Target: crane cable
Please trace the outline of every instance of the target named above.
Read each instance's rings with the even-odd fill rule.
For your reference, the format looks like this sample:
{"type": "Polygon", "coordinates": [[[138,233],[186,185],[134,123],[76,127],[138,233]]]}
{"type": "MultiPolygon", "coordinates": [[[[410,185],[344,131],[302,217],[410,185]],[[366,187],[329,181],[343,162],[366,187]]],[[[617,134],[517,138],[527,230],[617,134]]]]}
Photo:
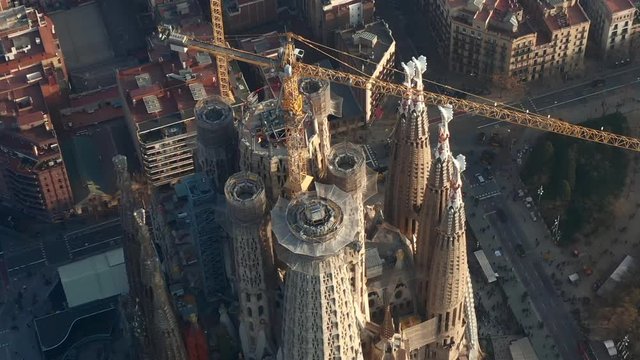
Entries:
{"type": "MultiPolygon", "coordinates": [[[[475,94],[455,88],[451,86],[427,79],[423,77],[423,83],[429,83],[446,88],[447,89],[462,93],[494,104],[494,106],[514,110],[519,112],[523,112],[523,109],[501,102],[497,102],[494,100],[475,94]]],[[[337,49],[332,48],[326,45],[315,42],[296,34],[295,33],[294,38],[309,46],[315,45],[326,48],[355,59],[378,66],[378,63],[337,49]]],[[[392,71],[405,76],[404,72],[394,68],[384,66],[383,69],[392,71]]],[[[333,56],[326,54],[335,60],[340,61],[333,56]]],[[[365,74],[368,78],[373,75],[365,74]]]]}

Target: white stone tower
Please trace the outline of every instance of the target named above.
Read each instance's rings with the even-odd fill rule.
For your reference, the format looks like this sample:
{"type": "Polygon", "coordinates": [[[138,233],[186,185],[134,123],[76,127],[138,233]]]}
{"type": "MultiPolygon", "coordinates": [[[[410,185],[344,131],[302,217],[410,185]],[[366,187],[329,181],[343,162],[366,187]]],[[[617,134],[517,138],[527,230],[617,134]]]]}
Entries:
{"type": "Polygon", "coordinates": [[[276,290],[278,286],[276,272],[274,264],[271,229],[266,212],[267,203],[264,184],[258,175],[246,172],[241,172],[233,175],[227,180],[224,190],[227,203],[228,214],[231,220],[231,238],[233,249],[236,278],[236,287],[240,303],[239,315],[239,332],[243,353],[246,359],[260,360],[269,355],[276,355],[271,330],[277,327],[273,320],[276,316],[274,303],[276,290]]]}
{"type": "Polygon", "coordinates": [[[454,166],[449,144],[449,134],[448,123],[452,120],[453,114],[452,106],[439,107],[441,114],[442,121],[439,127],[438,143],[431,163],[429,176],[419,220],[420,226],[416,242],[415,262],[418,272],[419,287],[418,291],[419,307],[423,313],[426,301],[428,282],[428,275],[430,271],[431,258],[438,235],[437,231],[447,210],[454,166]]]}
{"type": "Polygon", "coordinates": [[[412,242],[413,246],[412,250],[415,254],[415,238],[418,232],[418,220],[428,176],[431,158],[429,145],[427,109],[422,94],[423,87],[422,80],[422,74],[426,69],[426,58],[422,56],[403,65],[405,72],[405,85],[415,89],[408,98],[401,100],[399,108],[399,118],[393,136],[391,154],[391,162],[386,189],[384,207],[384,215],[387,222],[396,227],[412,242]]]}
{"type": "Polygon", "coordinates": [[[233,110],[225,100],[218,96],[214,96],[198,101],[195,110],[197,129],[197,158],[199,170],[205,173],[213,182],[218,193],[222,193],[226,179],[237,170],[237,134],[234,127],[233,110]]]}
{"type": "Polygon", "coordinates": [[[433,250],[427,295],[426,309],[429,318],[437,318],[436,342],[428,346],[428,357],[440,360],[452,360],[457,359],[462,355],[474,360],[477,356],[477,345],[471,341],[478,336],[470,336],[469,330],[470,320],[475,323],[475,315],[471,320],[469,310],[470,282],[467,260],[464,203],[462,199],[461,182],[461,173],[466,167],[464,156],[460,155],[453,162],[453,170],[451,188],[446,210],[442,217],[433,250]]]}
{"type": "Polygon", "coordinates": [[[282,344],[277,357],[282,360],[295,359],[363,359],[358,323],[356,317],[357,309],[353,299],[350,282],[351,275],[347,267],[348,257],[345,248],[354,242],[356,233],[361,230],[353,197],[335,186],[316,183],[316,192],[303,193],[288,201],[281,197],[272,211],[273,230],[278,240],[277,257],[287,264],[283,310],[282,344]]]}
{"type": "Polygon", "coordinates": [[[355,206],[358,208],[356,212],[359,232],[355,235],[355,240],[352,246],[347,247],[347,253],[349,260],[349,269],[351,273],[351,283],[354,300],[358,309],[358,319],[363,325],[370,319],[365,272],[365,252],[364,209],[363,204],[376,190],[376,179],[367,175],[366,160],[364,152],[361,147],[351,143],[340,143],[333,146],[327,158],[328,173],[327,177],[328,181],[349,194],[353,197],[355,206]]]}

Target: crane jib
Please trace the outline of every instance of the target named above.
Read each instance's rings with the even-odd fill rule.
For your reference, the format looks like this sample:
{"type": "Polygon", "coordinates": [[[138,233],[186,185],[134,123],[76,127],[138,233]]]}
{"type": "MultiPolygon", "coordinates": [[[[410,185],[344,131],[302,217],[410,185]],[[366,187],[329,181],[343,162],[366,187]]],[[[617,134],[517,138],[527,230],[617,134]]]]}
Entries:
{"type": "MultiPolygon", "coordinates": [[[[449,104],[455,109],[485,117],[544,131],[553,132],[559,134],[640,152],[640,139],[629,137],[570,123],[547,116],[526,112],[497,103],[491,104],[469,101],[427,91],[423,91],[424,100],[427,104],[438,105],[445,105],[449,104]]],[[[407,89],[404,85],[391,83],[374,78],[362,76],[309,64],[297,62],[292,67],[299,78],[306,77],[328,80],[343,84],[399,97],[411,96],[411,90],[407,89]]],[[[277,59],[273,59],[253,53],[225,46],[213,44],[185,36],[172,36],[171,40],[181,39],[182,45],[202,51],[259,66],[279,69],[281,65],[277,59]]]]}

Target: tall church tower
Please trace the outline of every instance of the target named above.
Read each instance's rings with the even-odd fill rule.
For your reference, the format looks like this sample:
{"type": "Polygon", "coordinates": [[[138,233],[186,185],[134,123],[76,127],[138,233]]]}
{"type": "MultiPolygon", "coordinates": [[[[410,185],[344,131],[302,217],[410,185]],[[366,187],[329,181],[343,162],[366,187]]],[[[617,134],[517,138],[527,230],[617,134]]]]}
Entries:
{"type": "Polygon", "coordinates": [[[266,211],[267,207],[267,202],[264,184],[258,175],[247,172],[239,172],[229,177],[224,188],[228,212],[231,222],[231,234],[238,294],[240,307],[239,312],[239,334],[245,359],[262,359],[266,356],[275,355],[273,343],[272,329],[277,329],[280,322],[275,322],[275,292],[278,287],[276,270],[274,265],[274,261],[271,228],[266,211]]]}
{"type": "Polygon", "coordinates": [[[438,143],[431,163],[429,176],[419,220],[420,226],[417,237],[415,261],[418,272],[419,286],[418,292],[419,304],[419,309],[424,309],[427,296],[428,276],[430,270],[431,258],[437,238],[437,230],[447,209],[454,166],[449,144],[450,135],[448,125],[453,116],[452,106],[439,107],[442,121],[439,127],[438,143]]]}
{"type": "Polygon", "coordinates": [[[399,229],[413,244],[412,249],[415,253],[415,238],[418,232],[418,219],[427,181],[431,158],[428,134],[428,125],[427,108],[424,104],[422,74],[426,69],[426,58],[422,56],[418,59],[413,58],[408,64],[403,63],[405,74],[405,86],[412,88],[411,95],[401,101],[399,108],[399,119],[394,132],[392,143],[391,164],[388,181],[386,186],[384,214],[386,221],[399,229]]]}
{"type": "Polygon", "coordinates": [[[477,337],[470,334],[469,326],[475,324],[475,316],[469,311],[468,306],[474,303],[467,298],[472,296],[467,260],[464,203],[462,199],[461,182],[461,173],[466,167],[464,156],[460,155],[455,159],[451,159],[453,167],[450,192],[445,213],[439,226],[432,254],[426,305],[428,318],[437,318],[437,338],[436,342],[428,346],[428,357],[440,360],[454,360],[465,354],[469,359],[477,358],[477,347],[473,342],[477,337]]]}
{"type": "Polygon", "coordinates": [[[271,213],[273,230],[278,242],[277,250],[278,258],[288,265],[285,281],[283,312],[282,344],[278,352],[278,360],[298,359],[363,359],[357,316],[357,306],[354,301],[350,282],[351,274],[346,265],[349,260],[346,247],[357,245],[356,233],[362,231],[353,197],[335,186],[316,183],[316,192],[301,193],[289,201],[280,197],[271,213]]]}
{"type": "Polygon", "coordinates": [[[376,186],[375,181],[367,178],[366,157],[361,147],[351,143],[340,143],[333,146],[327,158],[328,168],[328,181],[349,194],[354,198],[354,204],[357,208],[355,215],[358,223],[358,231],[354,236],[353,246],[347,247],[346,252],[351,279],[350,280],[355,304],[358,310],[356,314],[359,322],[364,325],[370,319],[367,293],[365,269],[365,237],[364,202],[368,197],[367,187],[376,186]]]}

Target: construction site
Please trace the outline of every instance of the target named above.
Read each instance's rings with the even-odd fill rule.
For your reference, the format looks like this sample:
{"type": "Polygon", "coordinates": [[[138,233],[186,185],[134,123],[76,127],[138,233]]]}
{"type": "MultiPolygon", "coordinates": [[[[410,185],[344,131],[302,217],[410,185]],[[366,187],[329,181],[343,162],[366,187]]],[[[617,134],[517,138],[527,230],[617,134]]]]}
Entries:
{"type": "Polygon", "coordinates": [[[128,237],[124,249],[131,289],[127,309],[137,340],[135,352],[156,359],[204,359],[202,353],[230,351],[247,359],[447,359],[474,360],[482,358],[473,288],[467,262],[466,206],[462,188],[467,161],[463,155],[454,156],[450,147],[449,123],[457,111],[639,152],[640,140],[584,127],[502,104],[464,100],[425,90],[426,57],[413,58],[402,65],[403,84],[385,81],[396,69],[386,69],[377,75],[329,69],[304,63],[304,51],[295,44],[317,47],[322,45],[292,33],[283,34],[277,56],[267,57],[231,47],[225,42],[221,0],[211,2],[214,41],[203,41],[172,26],[159,26],[157,37],[181,55],[191,50],[214,57],[220,95],[201,97],[194,107],[195,129],[194,173],[175,180],[172,191],[164,194],[154,187],[155,177],[149,178],[149,187],[134,188],[122,158],[115,159],[122,199],[122,220],[128,237]],[[384,201],[371,202],[378,191],[378,174],[367,166],[368,156],[362,144],[331,141],[329,120],[342,114],[342,99],[330,96],[332,82],[363,89],[379,101],[378,93],[397,97],[397,122],[389,137],[391,165],[384,186],[384,201]],[[274,70],[282,83],[276,99],[239,98],[229,71],[235,61],[274,70]],[[441,115],[434,147],[430,140],[428,106],[436,106],[441,115]],[[150,227],[162,252],[162,265],[154,247],[149,245],[150,227]]]}

